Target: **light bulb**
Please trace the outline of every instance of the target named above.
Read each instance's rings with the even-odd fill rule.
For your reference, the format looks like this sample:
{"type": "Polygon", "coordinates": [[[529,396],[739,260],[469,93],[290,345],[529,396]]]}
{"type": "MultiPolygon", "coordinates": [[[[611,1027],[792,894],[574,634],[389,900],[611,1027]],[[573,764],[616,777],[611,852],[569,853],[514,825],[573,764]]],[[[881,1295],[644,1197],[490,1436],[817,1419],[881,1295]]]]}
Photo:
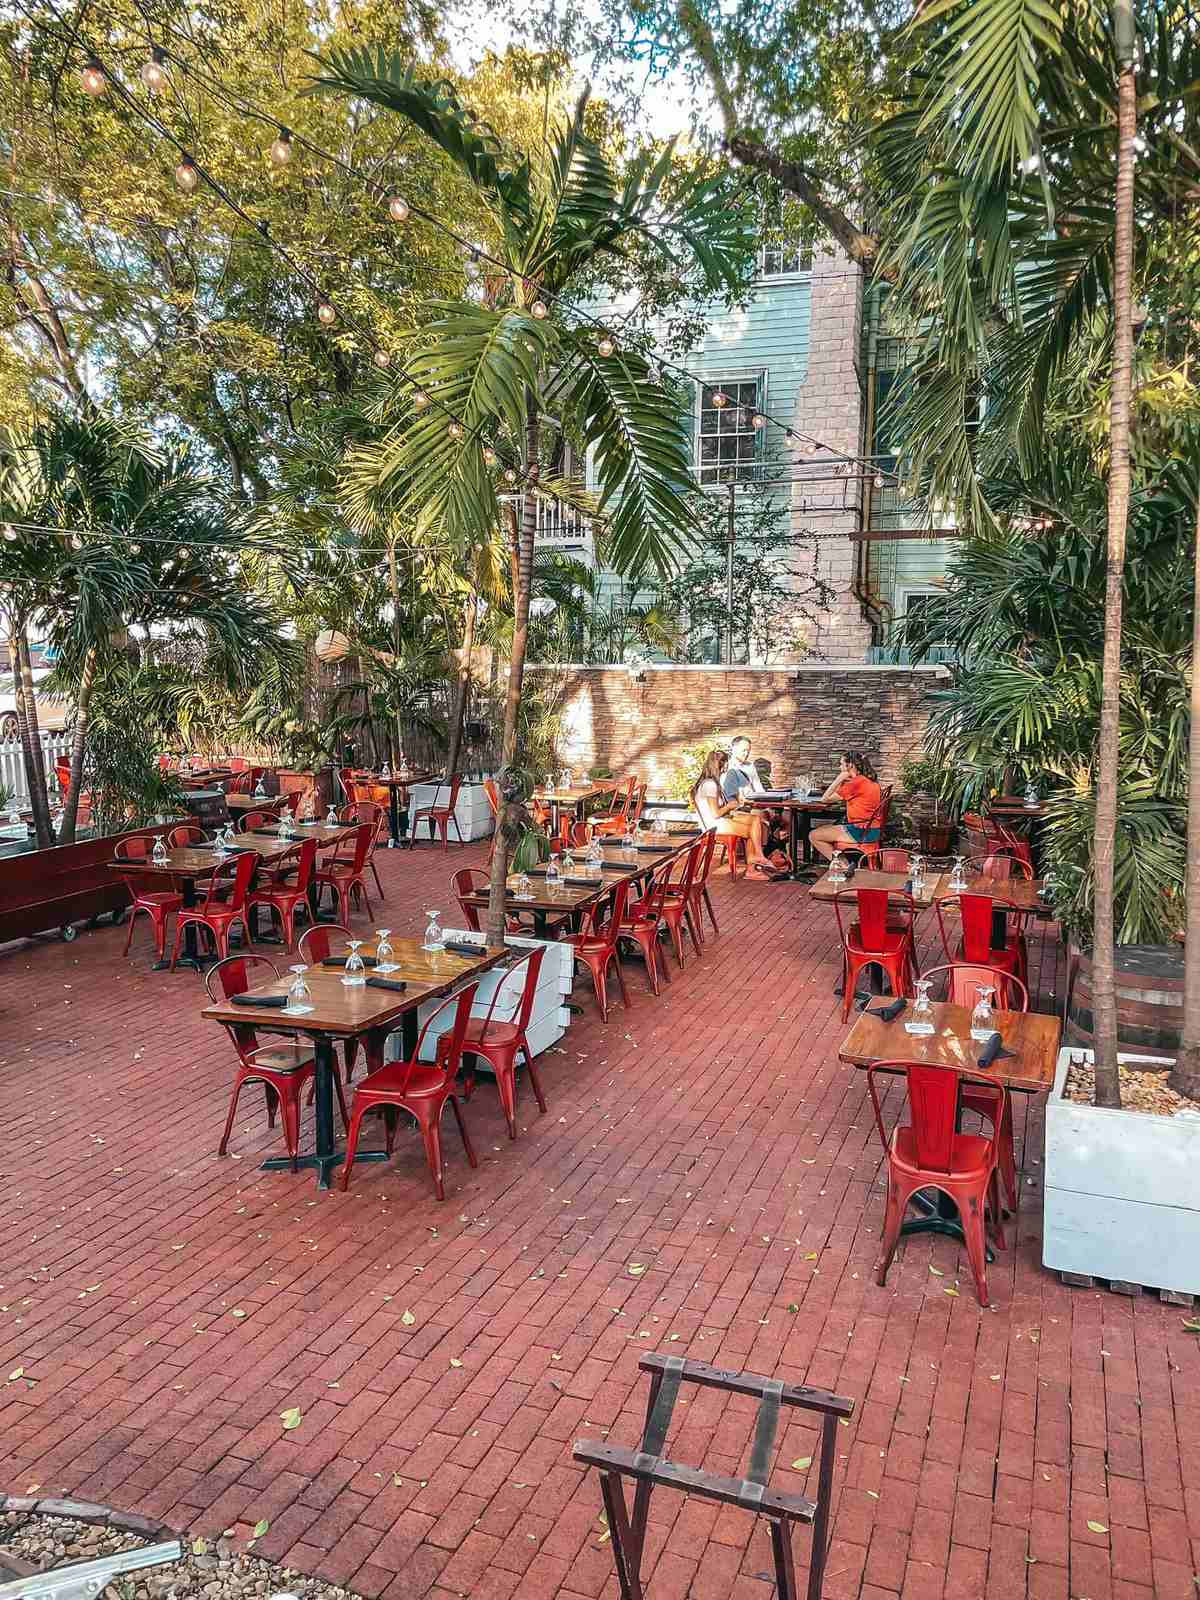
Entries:
{"type": "Polygon", "coordinates": [[[464,433],[463,425],[456,420],[449,423],[447,431],[451,438],[457,440],[462,438],[464,433]]]}
{"type": "Polygon", "coordinates": [[[711,397],[711,403],[714,408],[721,409],[725,408],[729,403],[729,398],[723,391],[714,391],[711,397]]]}
{"type": "Polygon", "coordinates": [[[77,534],[71,536],[69,543],[73,549],[78,550],[82,548],[83,542],[82,538],[77,534]]]}
{"type": "Polygon", "coordinates": [[[421,389],[417,389],[413,394],[412,401],[414,409],[420,411],[429,405],[429,397],[427,393],[421,389]]]}
{"type": "Polygon", "coordinates": [[[150,59],[140,67],[140,78],[151,93],[158,94],[167,86],[168,76],[165,56],[161,49],[154,48],[150,59]]]}
{"type": "Polygon", "coordinates": [[[177,559],[181,561],[186,561],[189,556],[189,550],[185,547],[178,547],[176,554],[177,559]]]}
{"type": "Polygon", "coordinates": [[[599,340],[598,347],[599,354],[605,358],[611,357],[615,351],[615,343],[612,338],[606,335],[599,340]]]}
{"type": "Polygon", "coordinates": [[[3,531],[3,536],[6,541],[12,542],[16,540],[18,536],[16,530],[11,523],[5,523],[3,531]]]}
{"type": "Polygon", "coordinates": [[[337,313],[333,305],[326,301],[322,301],[317,308],[317,318],[326,327],[332,326],[337,318],[337,313]]]}
{"type": "Polygon", "coordinates": [[[541,320],[546,318],[548,314],[548,309],[545,303],[540,300],[535,300],[530,307],[531,315],[536,319],[541,320]]]}
{"type": "Polygon", "coordinates": [[[373,353],[372,359],[375,365],[381,369],[385,369],[389,366],[391,358],[389,352],[381,348],[377,348],[373,353]]]}
{"type": "Polygon", "coordinates": [[[765,428],[767,419],[764,415],[756,413],[751,417],[751,426],[756,431],[760,431],[765,428]]]}
{"type": "Polygon", "coordinates": [[[497,464],[498,458],[495,450],[490,447],[484,447],[482,453],[484,464],[490,468],[497,464]]]}
{"type": "Polygon", "coordinates": [[[188,194],[194,192],[198,186],[200,180],[198,170],[191,155],[185,155],[175,170],[175,179],[179,188],[188,194]]]}
{"type": "Polygon", "coordinates": [[[285,128],[281,128],[280,132],[269,148],[269,154],[272,164],[279,168],[286,166],[291,161],[293,154],[293,145],[290,131],[285,128]]]}
{"type": "Polygon", "coordinates": [[[81,72],[80,77],[81,86],[86,94],[94,98],[99,98],[107,92],[108,80],[105,70],[97,58],[92,56],[88,60],[81,72]]]}
{"type": "Polygon", "coordinates": [[[882,473],[876,472],[873,481],[873,485],[876,490],[883,490],[885,481],[882,473]]]}
{"type": "Polygon", "coordinates": [[[515,484],[518,476],[516,470],[510,467],[504,473],[505,480],[510,484],[515,484]]]}
{"type": "Polygon", "coordinates": [[[388,199],[387,206],[389,214],[395,222],[400,223],[407,221],[411,213],[410,207],[401,195],[393,195],[388,199]]]}
{"type": "Polygon", "coordinates": [[[803,447],[804,453],[809,456],[814,456],[817,452],[819,447],[816,441],[812,440],[807,440],[803,447]]]}

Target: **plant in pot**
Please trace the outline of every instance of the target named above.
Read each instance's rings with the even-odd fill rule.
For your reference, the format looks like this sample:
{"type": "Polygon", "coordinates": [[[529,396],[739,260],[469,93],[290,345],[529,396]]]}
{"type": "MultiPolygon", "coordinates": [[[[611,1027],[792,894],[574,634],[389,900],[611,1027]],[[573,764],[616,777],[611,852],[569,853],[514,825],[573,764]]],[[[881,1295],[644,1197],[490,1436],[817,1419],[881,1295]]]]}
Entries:
{"type": "Polygon", "coordinates": [[[927,855],[942,856],[951,852],[955,827],[955,808],[945,799],[952,775],[944,764],[929,754],[923,753],[907,759],[901,764],[900,779],[906,798],[906,810],[911,829],[919,835],[921,851],[927,855]]]}

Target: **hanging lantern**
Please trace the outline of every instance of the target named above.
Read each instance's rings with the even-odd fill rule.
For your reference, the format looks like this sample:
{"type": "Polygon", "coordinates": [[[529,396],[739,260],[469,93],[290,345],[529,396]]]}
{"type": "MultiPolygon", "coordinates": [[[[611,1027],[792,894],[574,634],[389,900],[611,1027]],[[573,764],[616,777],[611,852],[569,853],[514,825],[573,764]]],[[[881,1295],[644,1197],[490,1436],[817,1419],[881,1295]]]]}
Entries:
{"type": "Polygon", "coordinates": [[[411,208],[401,195],[393,195],[388,198],[387,207],[390,216],[395,222],[400,223],[407,221],[411,214],[411,208]]]}
{"type": "Polygon", "coordinates": [[[84,92],[93,98],[99,98],[107,92],[108,80],[104,67],[95,56],[91,56],[81,71],[80,82],[84,92]]]}
{"type": "Polygon", "coordinates": [[[294,148],[290,131],[286,128],[281,127],[279,134],[269,148],[269,156],[272,164],[278,168],[286,166],[292,159],[294,148]]]}
{"type": "Polygon", "coordinates": [[[350,654],[350,643],[345,634],[335,630],[323,630],[315,637],[313,649],[316,658],[326,664],[335,664],[350,654]]]}
{"type": "Polygon", "coordinates": [[[198,186],[201,177],[193,159],[189,154],[185,154],[175,170],[175,180],[179,188],[186,193],[193,193],[198,186]]]}
{"type": "Polygon", "coordinates": [[[151,58],[143,64],[138,73],[150,93],[159,94],[167,85],[168,77],[165,53],[158,47],[152,49],[151,58]]]}

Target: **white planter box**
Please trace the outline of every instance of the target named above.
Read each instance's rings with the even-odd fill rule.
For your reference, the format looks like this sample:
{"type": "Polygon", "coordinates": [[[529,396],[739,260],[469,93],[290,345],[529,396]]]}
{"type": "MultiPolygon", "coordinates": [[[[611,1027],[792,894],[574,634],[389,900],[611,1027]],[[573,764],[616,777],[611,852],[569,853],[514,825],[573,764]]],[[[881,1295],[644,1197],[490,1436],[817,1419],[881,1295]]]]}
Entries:
{"type": "MultiPolygon", "coordinates": [[[[1166,1117],[1064,1101],[1062,1094],[1072,1051],[1065,1047],[1059,1053],[1054,1085],[1046,1107],[1045,1203],[1043,1261],[1045,1267],[1167,1290],[1200,1294],[1200,1113],[1166,1117]]],[[[1172,1065],[1161,1058],[1121,1053],[1121,1062],[1172,1065]]]]}
{"type": "MultiPolygon", "coordinates": [[[[565,1004],[573,983],[573,956],[571,947],[557,941],[542,941],[506,934],[506,946],[515,949],[531,949],[540,946],[545,949],[528,1030],[529,1043],[534,1055],[539,1056],[562,1037],[572,1017],[565,1004]]],[[[495,1020],[508,1020],[519,1003],[525,975],[511,976],[507,972],[489,971],[481,975],[471,1013],[473,1017],[484,1018],[498,987],[506,978],[510,980],[495,1012],[495,1020]]],[[[430,1031],[422,1048],[421,1059],[434,1059],[437,1038],[452,1025],[453,1009],[449,1007],[430,1031]]],[[[385,1053],[388,1059],[398,1059],[401,1054],[400,1033],[392,1033],[385,1053]]],[[[418,1008],[418,1030],[437,1007],[443,1002],[430,1002],[418,1008]]],[[[445,929],[446,936],[455,940],[477,937],[468,930],[445,929]]]]}
{"type": "MultiPolygon", "coordinates": [[[[493,817],[481,783],[463,783],[454,814],[464,841],[490,836],[493,831],[493,817]]],[[[418,810],[437,804],[444,805],[449,797],[448,785],[427,783],[414,786],[410,791],[409,826],[411,832],[415,815],[418,810]]],[[[419,837],[420,841],[428,841],[428,822],[421,822],[419,837]]],[[[455,843],[455,833],[452,825],[449,831],[450,842],[455,843]]]]}

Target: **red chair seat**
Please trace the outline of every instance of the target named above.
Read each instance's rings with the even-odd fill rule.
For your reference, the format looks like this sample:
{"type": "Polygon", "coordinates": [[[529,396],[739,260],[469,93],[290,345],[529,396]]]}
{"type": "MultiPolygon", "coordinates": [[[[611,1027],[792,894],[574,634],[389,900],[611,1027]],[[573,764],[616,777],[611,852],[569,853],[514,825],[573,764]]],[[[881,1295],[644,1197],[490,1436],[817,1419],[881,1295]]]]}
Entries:
{"type": "Polygon", "coordinates": [[[488,1022],[482,1018],[471,1018],[468,1023],[464,1037],[464,1050],[469,1049],[472,1044],[486,1044],[507,1047],[519,1044],[523,1037],[523,1029],[514,1022],[488,1022]]]}
{"type": "Polygon", "coordinates": [[[888,925],[873,947],[867,949],[859,923],[852,923],[847,937],[849,946],[856,954],[870,955],[877,954],[898,954],[909,941],[908,928],[888,925]]]}
{"type": "Polygon", "coordinates": [[[405,1099],[439,1092],[444,1085],[445,1075],[441,1069],[431,1064],[418,1063],[410,1071],[405,1061],[385,1064],[360,1081],[356,1089],[356,1096],[365,1100],[376,1094],[390,1096],[402,1090],[405,1099]]]}
{"type": "MultiPolygon", "coordinates": [[[[955,1133],[952,1140],[950,1163],[956,1177],[961,1179],[983,1174],[988,1171],[992,1161],[992,1141],[979,1135],[955,1133]]],[[[899,1125],[894,1130],[890,1150],[894,1164],[914,1174],[924,1171],[918,1158],[915,1131],[911,1125],[899,1125]]],[[[988,1090],[990,1105],[994,1105],[994,1091],[988,1090]]]]}
{"type": "Polygon", "coordinates": [[[138,893],[135,897],[135,906],[148,909],[152,907],[167,913],[179,910],[183,903],[183,895],[164,891],[147,891],[138,893]]]}

